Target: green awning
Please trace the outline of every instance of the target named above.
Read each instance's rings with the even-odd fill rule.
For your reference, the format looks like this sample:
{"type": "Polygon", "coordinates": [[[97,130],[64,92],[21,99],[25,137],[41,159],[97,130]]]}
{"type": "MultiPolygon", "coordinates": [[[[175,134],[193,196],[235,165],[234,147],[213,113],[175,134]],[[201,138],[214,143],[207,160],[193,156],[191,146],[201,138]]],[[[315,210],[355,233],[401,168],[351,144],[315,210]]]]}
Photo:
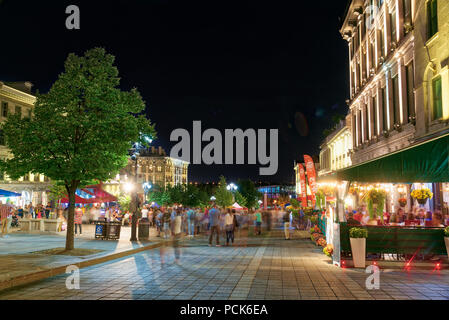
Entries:
{"type": "Polygon", "coordinates": [[[424,182],[449,182],[449,135],[446,135],[424,142],[416,144],[400,151],[389,154],[362,164],[337,171],[333,178],[337,180],[378,183],[401,183],[424,182]]]}

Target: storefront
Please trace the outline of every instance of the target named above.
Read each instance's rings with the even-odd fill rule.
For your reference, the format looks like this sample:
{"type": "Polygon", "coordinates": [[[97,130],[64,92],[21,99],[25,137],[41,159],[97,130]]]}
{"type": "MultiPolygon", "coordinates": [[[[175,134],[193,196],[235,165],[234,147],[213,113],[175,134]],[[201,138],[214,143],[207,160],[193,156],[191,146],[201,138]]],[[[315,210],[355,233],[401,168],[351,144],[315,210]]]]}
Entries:
{"type": "MultiPolygon", "coordinates": [[[[329,234],[328,243],[332,243],[338,252],[334,252],[334,262],[340,266],[340,253],[348,250],[348,236],[345,213],[351,208],[355,210],[364,202],[366,194],[371,190],[381,190],[387,195],[380,211],[394,212],[405,203],[399,199],[406,199],[404,210],[409,213],[415,208],[421,208],[432,213],[440,209],[444,215],[447,211],[449,196],[449,134],[440,137],[427,140],[413,146],[370,161],[341,170],[326,176],[320,177],[318,183],[325,184],[335,184],[334,193],[337,198],[337,205],[331,207],[333,218],[327,220],[333,225],[328,226],[329,234]],[[433,195],[432,200],[422,201],[423,204],[418,203],[416,199],[411,197],[413,190],[420,190],[424,188],[428,188],[433,195]]],[[[444,250],[443,229],[425,225],[421,221],[420,225],[404,225],[384,223],[371,227],[372,237],[367,239],[367,250],[380,251],[377,253],[393,252],[406,254],[420,252],[442,254],[444,250]]],[[[447,224],[447,219],[442,222],[447,224]]]]}

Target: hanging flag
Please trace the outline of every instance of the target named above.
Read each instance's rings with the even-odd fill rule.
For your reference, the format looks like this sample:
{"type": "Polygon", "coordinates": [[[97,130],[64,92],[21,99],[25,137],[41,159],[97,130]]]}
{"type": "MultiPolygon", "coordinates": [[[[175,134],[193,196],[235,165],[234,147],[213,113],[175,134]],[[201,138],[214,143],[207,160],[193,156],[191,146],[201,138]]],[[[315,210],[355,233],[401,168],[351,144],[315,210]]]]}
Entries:
{"type": "Polygon", "coordinates": [[[312,157],[308,156],[309,155],[304,155],[304,159],[309,183],[309,185],[312,195],[312,205],[315,206],[315,204],[316,200],[315,195],[317,191],[316,174],[314,163],[312,157]]]}
{"type": "Polygon", "coordinates": [[[306,184],[306,180],[304,167],[300,164],[298,164],[300,180],[301,191],[302,199],[302,205],[303,207],[307,207],[307,192],[306,188],[307,188],[306,184]]]}

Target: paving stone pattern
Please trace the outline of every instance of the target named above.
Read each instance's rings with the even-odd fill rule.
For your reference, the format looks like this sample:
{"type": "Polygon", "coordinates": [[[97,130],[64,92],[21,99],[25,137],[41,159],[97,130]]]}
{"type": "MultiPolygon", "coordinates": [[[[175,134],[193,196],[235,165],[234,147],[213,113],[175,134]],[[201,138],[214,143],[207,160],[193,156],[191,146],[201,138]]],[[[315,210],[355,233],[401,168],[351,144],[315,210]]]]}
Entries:
{"type": "Polygon", "coordinates": [[[259,239],[247,238],[240,240],[232,247],[209,247],[205,239],[183,241],[180,265],[175,263],[173,248],[168,246],[150,250],[117,260],[85,268],[80,270],[80,280],[81,288],[77,290],[68,290],[65,284],[67,275],[61,275],[22,287],[0,292],[0,299],[46,299],[57,300],[61,299],[104,300],[129,299],[144,300],[159,299],[170,300],[174,299],[191,300],[240,300],[244,299],[257,300],[267,299],[274,300],[338,300],[363,300],[367,299],[394,300],[419,299],[449,300],[449,270],[443,270],[436,272],[419,270],[407,272],[399,270],[380,273],[380,290],[367,290],[364,284],[368,275],[363,270],[334,267],[319,248],[306,239],[296,239],[288,241],[278,238],[263,237],[259,239]]]}

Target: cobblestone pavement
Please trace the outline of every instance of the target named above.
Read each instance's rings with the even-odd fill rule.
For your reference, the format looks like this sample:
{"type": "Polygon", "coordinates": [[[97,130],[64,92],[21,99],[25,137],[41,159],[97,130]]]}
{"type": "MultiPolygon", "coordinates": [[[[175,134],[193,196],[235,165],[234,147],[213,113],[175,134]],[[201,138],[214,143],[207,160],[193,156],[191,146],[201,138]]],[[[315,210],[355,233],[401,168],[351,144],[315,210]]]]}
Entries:
{"type": "Polygon", "coordinates": [[[51,278],[23,287],[1,292],[0,299],[81,299],[86,300],[109,299],[191,299],[195,300],[260,299],[288,300],[303,299],[307,300],[324,299],[384,299],[388,300],[417,299],[449,299],[449,270],[443,270],[438,272],[426,271],[383,271],[380,276],[380,290],[367,290],[364,284],[368,275],[362,270],[337,268],[330,263],[330,259],[323,255],[320,249],[306,239],[296,239],[288,241],[278,238],[263,237],[259,239],[247,238],[237,241],[236,246],[209,247],[204,238],[182,242],[180,266],[174,262],[174,249],[168,246],[150,250],[121,259],[86,268],[80,270],[80,290],[67,290],[65,283],[68,275],[62,275],[51,278]]]}

